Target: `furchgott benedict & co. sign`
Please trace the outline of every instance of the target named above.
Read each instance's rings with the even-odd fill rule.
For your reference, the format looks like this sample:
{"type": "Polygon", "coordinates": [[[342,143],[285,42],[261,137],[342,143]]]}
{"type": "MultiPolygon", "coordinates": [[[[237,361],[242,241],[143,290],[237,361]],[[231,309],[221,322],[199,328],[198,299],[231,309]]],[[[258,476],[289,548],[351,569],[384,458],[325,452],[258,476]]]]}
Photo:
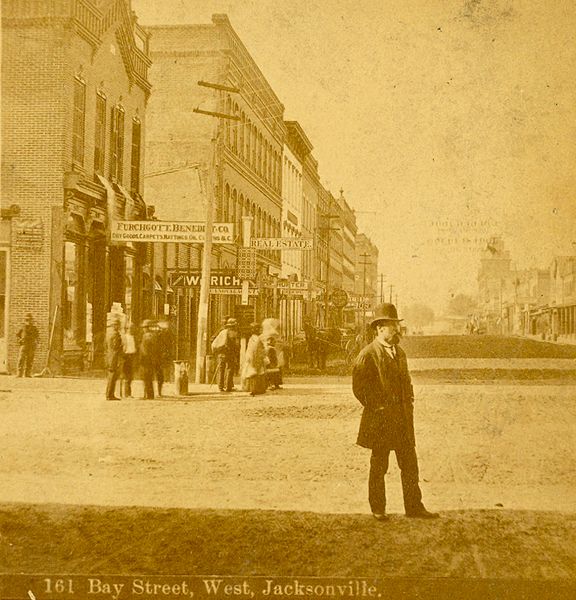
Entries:
{"type": "MultiPolygon", "coordinates": [[[[159,242],[172,243],[176,242],[197,243],[204,243],[206,228],[204,223],[200,222],[139,221],[116,221],[111,224],[111,242],[159,242]]],[[[234,223],[229,223],[213,223],[212,243],[229,244],[234,243],[234,223]]]]}

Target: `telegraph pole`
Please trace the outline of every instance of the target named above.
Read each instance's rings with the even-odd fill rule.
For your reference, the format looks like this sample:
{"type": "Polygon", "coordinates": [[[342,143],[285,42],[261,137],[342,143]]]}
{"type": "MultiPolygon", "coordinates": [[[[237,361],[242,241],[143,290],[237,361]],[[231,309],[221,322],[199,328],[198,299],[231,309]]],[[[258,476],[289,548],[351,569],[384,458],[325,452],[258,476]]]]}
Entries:
{"type": "Polygon", "coordinates": [[[380,274],[380,302],[381,304],[384,303],[384,274],[380,274]]]}
{"type": "MultiPolygon", "coordinates": [[[[207,200],[205,230],[205,238],[203,250],[202,273],[200,285],[197,322],[196,359],[195,384],[203,383],[205,372],[205,364],[208,336],[208,315],[210,292],[210,281],[211,269],[213,216],[215,195],[214,190],[216,183],[215,175],[217,164],[219,149],[222,119],[239,120],[239,117],[218,112],[207,111],[197,108],[192,110],[197,113],[214,117],[218,119],[215,126],[214,143],[212,166],[208,171],[208,176],[204,178],[205,191],[207,200]]],[[[218,84],[199,81],[197,85],[231,93],[239,93],[240,89],[218,84]]]]}
{"type": "Polygon", "coordinates": [[[360,256],[365,259],[359,264],[363,264],[363,295],[362,300],[363,322],[363,332],[365,331],[366,325],[366,307],[365,303],[366,295],[366,266],[371,263],[367,260],[371,255],[368,253],[362,253],[360,256]]]}
{"type": "Polygon", "coordinates": [[[391,285],[389,287],[389,303],[392,303],[392,291],[394,287],[395,286],[391,285]]]}
{"type": "MultiPolygon", "coordinates": [[[[327,255],[326,266],[327,264],[326,279],[324,306],[324,326],[328,328],[329,302],[329,290],[330,268],[330,231],[338,231],[341,229],[337,227],[331,227],[331,219],[339,218],[339,214],[331,214],[330,212],[327,214],[322,214],[322,217],[326,218],[328,222],[326,227],[319,228],[320,231],[327,231],[327,255]]],[[[329,206],[329,212],[331,208],[331,200],[329,206]]]]}

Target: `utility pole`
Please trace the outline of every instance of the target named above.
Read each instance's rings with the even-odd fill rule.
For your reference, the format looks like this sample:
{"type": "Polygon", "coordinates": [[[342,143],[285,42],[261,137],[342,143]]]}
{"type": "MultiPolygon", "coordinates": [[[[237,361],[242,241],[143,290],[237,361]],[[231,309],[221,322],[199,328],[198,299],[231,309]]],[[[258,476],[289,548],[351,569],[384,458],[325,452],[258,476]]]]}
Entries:
{"type": "Polygon", "coordinates": [[[331,201],[330,199],[329,208],[329,212],[321,215],[322,217],[326,218],[328,222],[326,227],[319,228],[320,231],[327,231],[327,244],[326,277],[324,307],[324,327],[328,328],[329,302],[329,290],[330,268],[330,231],[338,231],[341,229],[337,227],[331,227],[331,219],[339,218],[339,214],[330,214],[331,205],[331,201]]]}
{"type": "Polygon", "coordinates": [[[381,304],[384,303],[384,274],[380,274],[380,302],[381,304]]]}
{"type": "Polygon", "coordinates": [[[359,264],[363,264],[363,286],[362,303],[362,307],[363,321],[362,319],[363,327],[363,333],[366,328],[366,304],[365,306],[366,298],[366,266],[371,263],[367,260],[371,255],[368,253],[362,253],[360,256],[365,259],[359,264]]]}
{"type": "MultiPolygon", "coordinates": [[[[197,108],[192,111],[217,118],[213,140],[214,146],[212,164],[208,172],[208,176],[204,178],[204,184],[207,201],[205,228],[205,238],[203,250],[202,273],[200,285],[197,322],[196,359],[195,384],[203,383],[205,378],[205,365],[208,336],[208,315],[210,292],[210,278],[211,272],[213,216],[215,195],[214,190],[216,183],[215,175],[217,164],[219,149],[222,119],[239,120],[239,117],[218,112],[207,111],[197,108]]],[[[218,84],[199,81],[197,85],[231,93],[239,93],[240,89],[218,84]]]]}
{"type": "Polygon", "coordinates": [[[394,287],[395,286],[391,285],[389,287],[389,303],[392,303],[392,291],[394,287]]]}

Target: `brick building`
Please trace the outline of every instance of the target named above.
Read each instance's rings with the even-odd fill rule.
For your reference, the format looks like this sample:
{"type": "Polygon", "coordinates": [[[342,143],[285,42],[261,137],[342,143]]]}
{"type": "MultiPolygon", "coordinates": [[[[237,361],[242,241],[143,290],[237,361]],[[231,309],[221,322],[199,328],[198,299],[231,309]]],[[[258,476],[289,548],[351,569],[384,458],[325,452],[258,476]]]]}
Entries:
{"type": "Polygon", "coordinates": [[[145,310],[143,288],[146,251],[141,244],[110,244],[108,233],[113,219],[146,219],[146,208],[142,198],[142,170],[146,104],[150,89],[148,81],[148,34],[138,26],[129,0],[54,0],[50,2],[26,2],[7,0],[3,3],[2,34],[2,208],[13,206],[9,234],[4,226],[3,249],[9,274],[9,294],[6,325],[7,343],[6,369],[14,369],[16,353],[16,332],[27,312],[34,314],[41,338],[35,370],[45,363],[51,338],[52,369],[56,371],[95,362],[101,357],[106,325],[106,315],[112,306],[137,322],[145,310]]]}
{"type": "MultiPolygon", "coordinates": [[[[211,269],[215,271],[235,272],[238,248],[242,246],[242,217],[252,216],[252,237],[281,237],[282,203],[282,152],[286,130],[283,119],[284,108],[225,15],[214,15],[210,24],[150,27],[152,64],[151,75],[154,91],[148,109],[146,180],[148,201],[155,206],[155,215],[162,220],[172,219],[174,207],[185,207],[190,220],[205,220],[206,195],[193,193],[189,185],[191,173],[196,167],[211,172],[209,178],[214,184],[214,221],[234,223],[236,244],[213,245],[211,269]],[[193,112],[194,108],[236,116],[239,120],[221,119],[193,112]],[[238,93],[197,85],[200,80],[238,90],[238,93]]],[[[249,300],[260,320],[276,311],[272,280],[281,273],[280,252],[273,250],[257,251],[257,273],[254,284],[258,288],[249,300]]],[[[161,288],[174,270],[200,269],[200,246],[189,248],[165,248],[161,259],[155,258],[155,275],[161,288]]],[[[197,308],[198,288],[171,290],[185,308],[178,331],[193,338],[197,308]]],[[[209,330],[216,331],[224,315],[233,315],[241,298],[235,294],[217,293],[210,296],[209,330]]]]}

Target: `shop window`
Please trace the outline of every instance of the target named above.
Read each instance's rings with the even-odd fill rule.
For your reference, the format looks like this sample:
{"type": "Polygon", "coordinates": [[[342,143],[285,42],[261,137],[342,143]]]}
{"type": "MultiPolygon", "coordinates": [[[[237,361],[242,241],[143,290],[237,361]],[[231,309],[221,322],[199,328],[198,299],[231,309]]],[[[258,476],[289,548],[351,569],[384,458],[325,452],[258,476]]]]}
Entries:
{"type": "Polygon", "coordinates": [[[133,311],[133,300],[134,264],[134,257],[129,255],[125,255],[125,274],[124,307],[128,323],[132,321],[133,311]]]}
{"type": "Polygon", "coordinates": [[[73,124],[72,135],[73,133],[72,155],[73,161],[79,165],[83,165],[84,161],[85,134],[86,90],[85,82],[75,77],[74,84],[74,96],[73,119],[73,124]]]}
{"type": "Polygon", "coordinates": [[[79,253],[77,244],[67,240],[64,245],[64,288],[63,314],[64,342],[65,346],[75,345],[76,341],[76,334],[78,315],[78,289],[79,253]]]}

